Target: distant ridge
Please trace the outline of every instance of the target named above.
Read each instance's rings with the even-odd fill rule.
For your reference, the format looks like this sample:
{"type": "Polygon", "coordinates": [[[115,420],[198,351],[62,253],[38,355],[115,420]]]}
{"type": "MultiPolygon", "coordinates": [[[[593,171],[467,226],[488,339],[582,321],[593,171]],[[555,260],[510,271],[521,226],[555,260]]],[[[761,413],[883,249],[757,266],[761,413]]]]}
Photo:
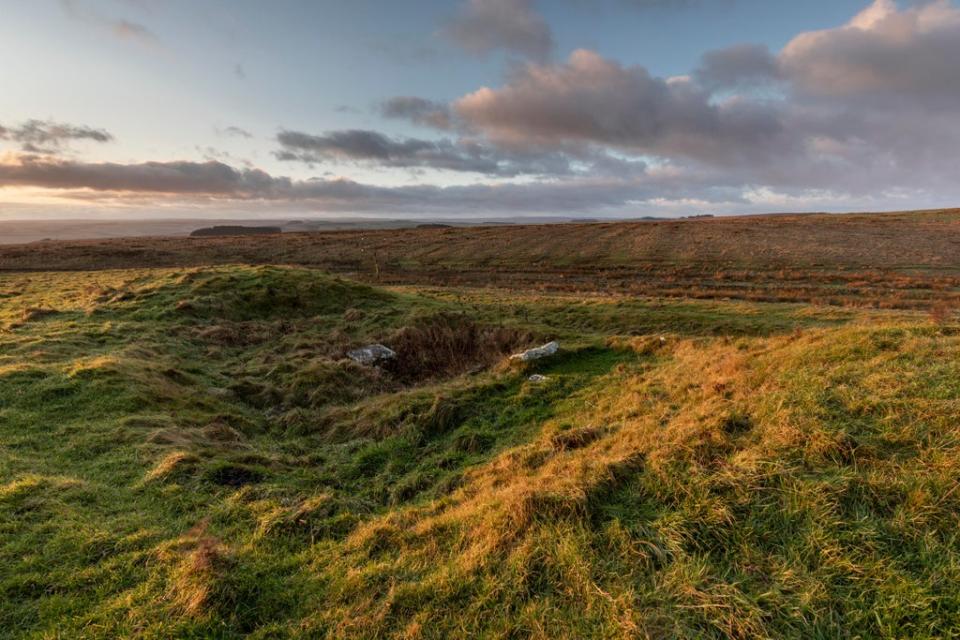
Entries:
{"type": "Polygon", "coordinates": [[[282,228],[277,226],[252,226],[230,225],[223,225],[197,229],[190,233],[190,237],[211,237],[234,236],[259,235],[279,234],[282,233],[282,228]]]}

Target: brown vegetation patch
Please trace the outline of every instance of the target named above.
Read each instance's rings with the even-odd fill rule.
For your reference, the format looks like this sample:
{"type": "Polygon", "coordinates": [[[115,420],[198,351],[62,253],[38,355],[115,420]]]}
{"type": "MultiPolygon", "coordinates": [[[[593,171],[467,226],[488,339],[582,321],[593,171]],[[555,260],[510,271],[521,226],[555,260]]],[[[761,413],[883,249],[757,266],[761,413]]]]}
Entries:
{"type": "Polygon", "coordinates": [[[261,323],[245,323],[241,322],[235,323],[225,322],[193,329],[194,335],[203,342],[219,346],[234,347],[252,346],[264,343],[276,337],[278,328],[272,324],[268,325],[261,323]]]}
{"type": "Polygon", "coordinates": [[[384,342],[397,353],[396,357],[385,364],[384,368],[400,381],[408,384],[458,375],[471,370],[490,366],[520,346],[531,343],[535,336],[530,332],[513,327],[484,325],[476,322],[463,315],[451,314],[437,314],[410,326],[402,328],[384,342]]]}
{"type": "Polygon", "coordinates": [[[560,451],[578,449],[587,446],[601,438],[604,434],[606,430],[599,427],[582,427],[561,431],[555,434],[551,438],[551,444],[555,450],[560,451]]]}
{"type": "Polygon", "coordinates": [[[217,443],[238,443],[242,441],[243,437],[241,433],[229,425],[221,421],[215,421],[201,429],[201,434],[206,440],[217,443]]]}
{"type": "Polygon", "coordinates": [[[196,465],[199,460],[195,455],[182,450],[177,450],[171,452],[162,458],[145,476],[144,482],[151,482],[167,480],[196,465]]]}
{"type": "Polygon", "coordinates": [[[529,291],[584,292],[714,299],[797,302],[888,308],[928,309],[939,303],[960,304],[960,274],[954,259],[958,249],[958,210],[880,214],[727,217],[704,220],[629,222],[602,224],[517,225],[441,230],[422,229],[335,231],[193,241],[183,238],[122,239],[52,242],[29,246],[0,246],[0,269],[34,270],[188,266],[237,263],[264,264],[288,263],[317,268],[383,284],[428,284],[432,286],[492,286],[529,291]]]}
{"type": "Polygon", "coordinates": [[[59,313],[56,309],[41,307],[31,307],[25,309],[21,312],[20,317],[16,320],[7,324],[7,329],[11,330],[19,328],[31,322],[55,315],[59,313]]]}
{"type": "Polygon", "coordinates": [[[236,598],[226,578],[234,562],[232,554],[217,538],[205,533],[205,526],[201,524],[171,544],[161,548],[159,554],[161,559],[175,564],[171,573],[167,596],[182,614],[197,618],[221,612],[232,606],[236,598]]]}

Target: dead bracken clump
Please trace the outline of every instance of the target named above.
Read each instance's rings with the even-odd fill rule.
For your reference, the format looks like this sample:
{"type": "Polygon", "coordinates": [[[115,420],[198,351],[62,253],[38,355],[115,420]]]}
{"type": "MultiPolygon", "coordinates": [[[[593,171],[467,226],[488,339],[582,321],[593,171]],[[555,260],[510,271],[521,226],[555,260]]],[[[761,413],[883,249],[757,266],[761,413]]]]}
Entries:
{"type": "Polygon", "coordinates": [[[218,539],[204,533],[202,524],[160,552],[161,559],[172,560],[176,563],[172,573],[168,596],[183,613],[190,617],[198,617],[231,607],[234,597],[225,577],[234,563],[231,555],[218,539]]]}
{"type": "Polygon", "coordinates": [[[191,453],[181,450],[176,450],[168,454],[155,465],[147,474],[144,479],[146,483],[165,480],[175,475],[179,472],[194,465],[198,462],[199,458],[191,453]]]}
{"type": "Polygon", "coordinates": [[[512,327],[484,325],[458,314],[437,314],[412,325],[401,329],[383,342],[398,354],[383,367],[400,381],[406,383],[413,383],[435,378],[454,376],[474,369],[490,366],[520,346],[531,343],[535,337],[531,332],[512,327]]]}
{"type": "Polygon", "coordinates": [[[929,309],[928,314],[931,320],[938,325],[943,325],[948,323],[953,319],[955,311],[954,307],[946,301],[940,301],[936,303],[929,309]]]}
{"type": "Polygon", "coordinates": [[[603,437],[605,430],[598,427],[583,427],[559,431],[551,437],[551,444],[554,449],[558,451],[563,451],[577,449],[584,447],[603,437]]]}

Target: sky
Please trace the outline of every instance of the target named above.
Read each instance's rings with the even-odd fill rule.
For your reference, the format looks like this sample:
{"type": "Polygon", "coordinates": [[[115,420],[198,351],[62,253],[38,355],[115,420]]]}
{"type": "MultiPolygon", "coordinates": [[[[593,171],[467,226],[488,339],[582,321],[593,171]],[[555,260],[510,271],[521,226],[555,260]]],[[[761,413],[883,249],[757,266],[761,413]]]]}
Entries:
{"type": "Polygon", "coordinates": [[[304,218],[359,216],[454,218],[553,216],[617,218],[796,211],[885,210],[958,206],[960,196],[960,5],[949,0],[412,0],[0,0],[0,219],[199,217],[304,218]]]}

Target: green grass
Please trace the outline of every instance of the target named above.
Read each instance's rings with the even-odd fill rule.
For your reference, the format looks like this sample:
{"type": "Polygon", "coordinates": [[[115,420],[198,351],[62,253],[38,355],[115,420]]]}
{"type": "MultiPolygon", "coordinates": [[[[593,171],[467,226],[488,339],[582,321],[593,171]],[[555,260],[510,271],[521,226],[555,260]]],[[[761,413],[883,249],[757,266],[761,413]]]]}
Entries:
{"type": "Polygon", "coordinates": [[[491,290],[379,289],[305,269],[236,266],[205,269],[23,274],[0,276],[0,632],[0,637],[184,637],[645,637],[942,638],[960,633],[960,490],[960,327],[932,325],[924,316],[787,305],[536,295],[491,290]],[[455,367],[418,355],[396,370],[363,368],[343,358],[346,349],[374,341],[462,357],[455,367]],[[509,348],[555,339],[564,345],[557,357],[522,367],[504,361],[509,348]]]}

